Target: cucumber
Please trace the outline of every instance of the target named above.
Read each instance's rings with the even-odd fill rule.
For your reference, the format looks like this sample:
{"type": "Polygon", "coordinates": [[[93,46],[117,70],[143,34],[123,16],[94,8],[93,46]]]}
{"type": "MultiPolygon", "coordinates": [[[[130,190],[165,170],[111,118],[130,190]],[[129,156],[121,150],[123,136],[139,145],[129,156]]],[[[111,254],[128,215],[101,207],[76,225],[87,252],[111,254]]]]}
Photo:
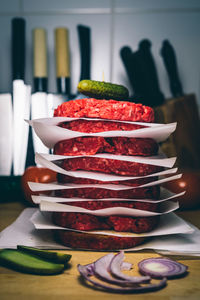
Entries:
{"type": "Polygon", "coordinates": [[[45,250],[43,250],[36,248],[20,245],[18,245],[17,248],[18,250],[32,254],[38,256],[38,257],[46,259],[51,261],[52,262],[66,265],[71,258],[71,255],[69,254],[65,254],[57,252],[52,252],[45,250]]]}
{"type": "Polygon", "coordinates": [[[101,99],[105,99],[110,100],[108,99],[121,100],[128,100],[129,94],[128,89],[125,87],[121,85],[111,83],[102,81],[87,80],[83,80],[79,82],[78,87],[77,87],[79,92],[83,94],[92,98],[101,99]]]}
{"type": "Polygon", "coordinates": [[[64,264],[59,264],[53,263],[49,261],[46,261],[38,257],[19,251],[15,249],[4,249],[0,251],[0,263],[2,266],[9,267],[17,271],[20,271],[26,273],[41,275],[52,275],[61,273],[64,269],[64,264]]]}

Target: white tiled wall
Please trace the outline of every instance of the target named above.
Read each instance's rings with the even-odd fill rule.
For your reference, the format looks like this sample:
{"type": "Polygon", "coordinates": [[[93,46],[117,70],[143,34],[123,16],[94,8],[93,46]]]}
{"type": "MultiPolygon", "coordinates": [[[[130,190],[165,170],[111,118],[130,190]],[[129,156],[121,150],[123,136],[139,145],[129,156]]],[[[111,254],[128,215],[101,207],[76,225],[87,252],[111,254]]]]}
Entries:
{"type": "Polygon", "coordinates": [[[80,57],[77,30],[76,25],[81,24],[90,26],[92,31],[92,79],[101,80],[103,70],[105,75],[105,80],[114,82],[124,84],[132,91],[125,71],[119,55],[120,48],[126,45],[130,46],[133,50],[137,49],[139,41],[144,38],[148,38],[152,43],[152,50],[158,71],[160,84],[162,90],[166,97],[171,97],[169,88],[167,75],[160,54],[160,48],[164,39],[169,39],[176,51],[180,76],[183,86],[184,92],[189,93],[193,92],[197,95],[198,103],[200,104],[200,12],[200,0],[144,0],[73,0],[0,0],[0,92],[7,92],[11,90],[11,19],[16,16],[21,16],[25,18],[26,22],[26,82],[32,84],[32,38],[31,33],[33,28],[40,27],[44,27],[48,33],[49,83],[49,91],[56,92],[55,77],[54,40],[54,28],[61,26],[69,27],[70,35],[71,65],[72,74],[72,91],[75,93],[80,74],[80,57]]]}

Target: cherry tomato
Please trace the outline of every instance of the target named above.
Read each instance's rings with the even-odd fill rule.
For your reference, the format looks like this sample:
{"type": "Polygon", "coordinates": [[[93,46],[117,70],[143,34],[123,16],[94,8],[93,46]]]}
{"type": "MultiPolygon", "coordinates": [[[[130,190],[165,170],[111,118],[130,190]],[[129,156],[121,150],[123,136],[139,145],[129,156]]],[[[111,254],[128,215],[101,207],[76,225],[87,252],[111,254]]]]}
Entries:
{"type": "Polygon", "coordinates": [[[200,171],[185,170],[181,171],[180,169],[179,173],[183,173],[182,178],[172,181],[171,181],[164,184],[162,185],[167,188],[171,191],[175,193],[179,193],[185,191],[186,191],[185,195],[184,195],[177,199],[178,201],[179,199],[179,204],[181,209],[193,209],[199,207],[200,207],[200,171]]]}
{"type": "Polygon", "coordinates": [[[29,181],[43,183],[48,183],[53,182],[57,180],[56,177],[57,173],[47,168],[33,166],[27,168],[22,176],[21,181],[22,189],[24,194],[25,200],[26,200],[30,203],[33,204],[33,202],[31,198],[31,195],[37,195],[40,193],[38,192],[32,192],[29,187],[28,184],[29,181]]]}

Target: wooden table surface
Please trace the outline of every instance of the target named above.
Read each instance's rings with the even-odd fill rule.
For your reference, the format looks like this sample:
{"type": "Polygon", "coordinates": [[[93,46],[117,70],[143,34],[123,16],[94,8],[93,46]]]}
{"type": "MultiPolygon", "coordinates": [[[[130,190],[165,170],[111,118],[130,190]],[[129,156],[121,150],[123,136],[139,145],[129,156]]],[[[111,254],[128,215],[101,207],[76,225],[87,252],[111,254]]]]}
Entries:
{"type": "MultiPolygon", "coordinates": [[[[186,299],[192,300],[196,299],[200,299],[200,259],[197,257],[170,256],[171,258],[183,263],[189,267],[189,274],[184,278],[173,280],[168,280],[167,287],[159,291],[142,294],[117,294],[99,291],[85,285],[81,280],[76,267],[78,263],[85,264],[89,263],[104,255],[104,253],[88,251],[62,251],[72,254],[72,256],[70,268],[60,275],[52,276],[42,276],[23,274],[6,268],[0,267],[0,300],[10,299],[21,300],[27,299],[30,300],[34,299],[41,300],[61,299],[64,300],[93,300],[100,299],[107,300],[132,299],[134,298],[138,300],[146,299],[150,300],[155,299],[173,300],[186,299]]],[[[13,222],[20,213],[25,207],[23,204],[16,202],[8,203],[0,204],[0,231],[13,222]]],[[[159,255],[153,252],[141,251],[136,253],[125,253],[126,260],[133,263],[134,267],[131,274],[137,274],[137,264],[140,260],[151,257],[158,257],[159,255]]],[[[184,212],[179,212],[178,215],[200,228],[200,211],[186,211],[184,212]]]]}

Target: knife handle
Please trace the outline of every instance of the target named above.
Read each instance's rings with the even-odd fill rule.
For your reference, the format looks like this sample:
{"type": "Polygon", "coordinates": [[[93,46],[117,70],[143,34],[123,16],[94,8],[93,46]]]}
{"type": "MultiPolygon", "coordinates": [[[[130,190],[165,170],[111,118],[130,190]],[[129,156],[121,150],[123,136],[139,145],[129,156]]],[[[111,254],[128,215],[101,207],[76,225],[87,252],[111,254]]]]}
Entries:
{"type": "Polygon", "coordinates": [[[12,19],[12,76],[13,80],[17,79],[21,79],[24,80],[25,74],[25,20],[22,18],[16,18],[12,19]]]}
{"type": "Polygon", "coordinates": [[[91,31],[89,27],[81,25],[78,25],[77,28],[78,32],[80,49],[81,57],[81,68],[80,81],[86,79],[90,79],[90,75],[91,57],[91,31]]]}
{"type": "Polygon", "coordinates": [[[35,92],[41,91],[42,92],[47,92],[47,42],[46,33],[45,29],[41,28],[35,28],[33,31],[33,68],[34,84],[35,92]]]}
{"type": "Polygon", "coordinates": [[[161,51],[161,55],[163,58],[164,63],[166,70],[168,74],[170,85],[170,89],[174,97],[179,97],[183,96],[183,91],[181,81],[180,81],[178,72],[176,56],[173,47],[168,40],[164,40],[162,46],[161,51]]]}
{"type": "Polygon", "coordinates": [[[67,28],[56,28],[55,31],[55,45],[56,63],[56,67],[57,87],[58,93],[66,94],[70,94],[70,61],[69,40],[69,33],[67,28]]]}

